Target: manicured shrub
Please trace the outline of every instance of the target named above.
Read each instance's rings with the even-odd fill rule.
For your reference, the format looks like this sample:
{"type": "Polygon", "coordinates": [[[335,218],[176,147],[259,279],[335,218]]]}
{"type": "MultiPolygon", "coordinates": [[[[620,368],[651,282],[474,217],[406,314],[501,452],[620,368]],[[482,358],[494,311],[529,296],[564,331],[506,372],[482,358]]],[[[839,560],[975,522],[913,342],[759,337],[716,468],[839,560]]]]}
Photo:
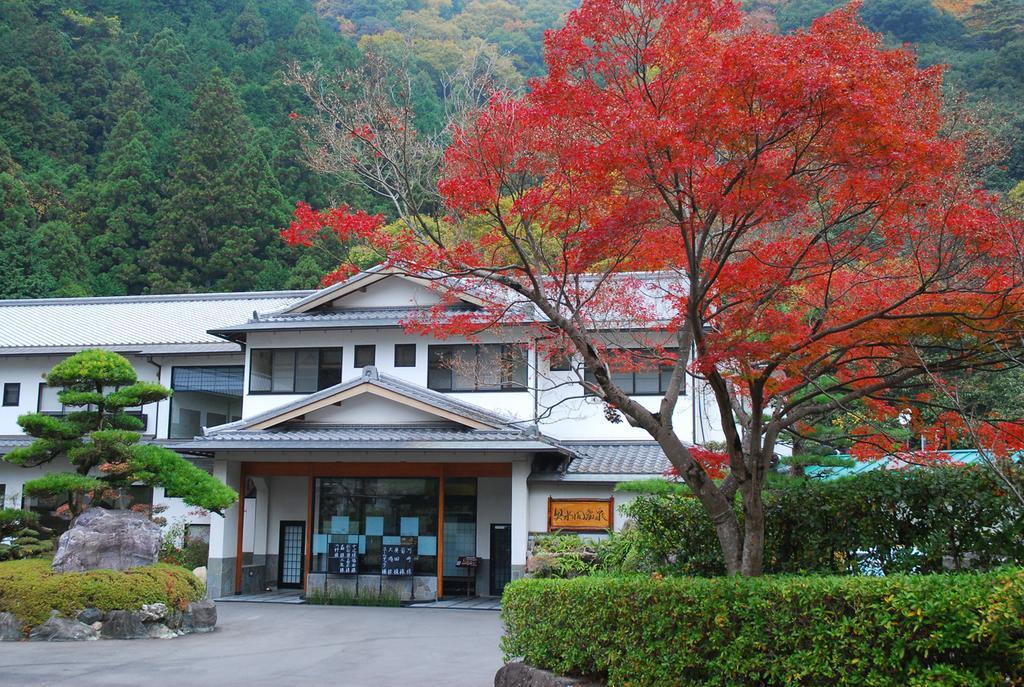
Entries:
{"type": "Polygon", "coordinates": [[[1024,674],[1024,570],[1008,569],[986,573],[873,577],[828,576],[743,578],[580,577],[569,580],[525,579],[507,585],[501,608],[507,631],[501,645],[508,658],[521,657],[530,664],[564,674],[605,678],[611,686],[754,687],[793,685],[851,687],[893,687],[934,685],[971,687],[1019,685],[1024,674]]]}
{"type": "Polygon", "coordinates": [[[179,567],[161,564],[130,569],[125,571],[99,570],[77,573],[53,574],[48,559],[28,559],[0,563],[0,610],[14,613],[23,623],[34,625],[45,621],[53,608],[68,617],[75,617],[82,609],[91,607],[103,610],[135,610],[145,604],[164,603],[170,608],[185,610],[189,602],[202,599],[205,593],[203,583],[189,571],[179,567]]]}
{"type": "MultiPolygon", "coordinates": [[[[1024,513],[988,472],[981,469],[948,467],[897,471],[875,471],[832,481],[789,480],[771,487],[765,495],[767,523],[765,561],[766,573],[813,572],[836,574],[865,573],[936,572],[952,568],[988,569],[1008,564],[1024,564],[1024,513]]],[[[631,545],[648,552],[641,567],[632,569],[615,567],[611,557],[611,570],[711,576],[725,573],[713,527],[698,501],[682,494],[641,495],[623,509],[636,527],[619,546],[631,545]]]]}

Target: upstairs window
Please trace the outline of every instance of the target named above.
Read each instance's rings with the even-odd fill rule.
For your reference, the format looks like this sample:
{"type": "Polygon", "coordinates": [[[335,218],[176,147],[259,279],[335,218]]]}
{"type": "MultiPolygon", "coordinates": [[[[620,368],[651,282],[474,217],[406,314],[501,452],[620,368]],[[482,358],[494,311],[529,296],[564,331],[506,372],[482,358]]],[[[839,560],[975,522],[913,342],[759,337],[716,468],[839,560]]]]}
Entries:
{"type": "Polygon", "coordinates": [[[311,393],[341,383],[342,348],[302,348],[300,349],[255,349],[251,351],[249,389],[251,393],[311,393]]]}
{"type": "Polygon", "coordinates": [[[527,384],[527,358],[525,346],[518,344],[467,344],[463,345],[434,345],[428,347],[428,388],[439,391],[524,391],[527,384]]]}
{"type": "Polygon", "coordinates": [[[4,383],[3,390],[3,406],[18,406],[20,402],[20,383],[4,383]]]}
{"type": "Polygon", "coordinates": [[[174,392],[170,401],[170,423],[168,433],[169,438],[192,438],[201,434],[203,427],[213,427],[241,418],[244,375],[244,368],[240,366],[177,366],[172,369],[171,387],[174,392]]]}
{"type": "Polygon", "coordinates": [[[396,368],[401,367],[416,367],[416,344],[395,344],[394,353],[394,365],[396,368]]]}
{"type": "Polygon", "coordinates": [[[354,367],[360,369],[369,366],[375,365],[375,345],[356,345],[354,348],[354,367]]]}
{"type": "MultiPolygon", "coordinates": [[[[630,396],[659,395],[665,394],[669,385],[674,366],[672,362],[660,364],[655,360],[646,360],[641,356],[650,355],[645,352],[637,351],[638,358],[629,363],[622,362],[621,367],[630,369],[615,370],[619,365],[609,360],[612,381],[630,396]]],[[[586,371],[584,376],[587,383],[596,384],[596,379],[590,371],[586,371]]],[[[686,393],[686,379],[684,375],[681,392],[686,393]]]]}

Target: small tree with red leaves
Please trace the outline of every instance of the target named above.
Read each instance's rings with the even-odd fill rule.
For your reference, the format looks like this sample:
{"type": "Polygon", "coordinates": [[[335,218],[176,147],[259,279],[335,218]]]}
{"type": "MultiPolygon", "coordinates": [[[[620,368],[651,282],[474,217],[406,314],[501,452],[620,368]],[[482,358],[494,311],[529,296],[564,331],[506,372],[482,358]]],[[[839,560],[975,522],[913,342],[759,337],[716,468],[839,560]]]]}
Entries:
{"type": "MultiPolygon", "coordinates": [[[[654,438],[713,520],[727,570],[732,574],[761,574],[765,526],[762,493],[780,438],[842,414],[857,418],[850,432],[861,456],[901,449],[878,427],[937,399],[929,376],[994,373],[1012,363],[1006,352],[1021,349],[1024,306],[1024,228],[974,183],[966,157],[969,137],[952,134],[942,108],[942,68],[919,69],[909,50],[889,50],[858,22],[856,3],[818,19],[808,31],[785,35],[747,29],[735,0],[585,0],[561,29],[546,34],[547,76],[534,81],[526,95],[494,94],[484,107],[453,125],[437,181],[438,201],[423,196],[425,173],[408,165],[425,159],[407,111],[364,89],[363,107],[319,108],[320,118],[309,122],[314,156],[355,173],[370,187],[392,198],[400,221],[392,225],[346,208],[318,211],[301,205],[286,236],[299,245],[321,230],[363,243],[390,268],[443,280],[449,294],[485,294],[485,308],[452,319],[440,308],[415,328],[442,334],[471,333],[500,323],[536,327],[582,359],[581,382],[625,419],[654,438]],[[611,373],[625,362],[608,333],[641,329],[649,339],[633,357],[656,357],[671,373],[657,411],[630,398],[611,373]],[[689,447],[672,423],[688,375],[704,381],[712,392],[727,442],[723,455],[689,447]],[[635,296],[648,287],[658,292],[654,300],[635,296]],[[737,493],[742,501],[742,520],[732,510],[737,493]],[[542,324],[528,323],[527,311],[540,313],[542,324]]],[[[1021,433],[1002,426],[1004,452],[1020,449],[1021,433]]]]}

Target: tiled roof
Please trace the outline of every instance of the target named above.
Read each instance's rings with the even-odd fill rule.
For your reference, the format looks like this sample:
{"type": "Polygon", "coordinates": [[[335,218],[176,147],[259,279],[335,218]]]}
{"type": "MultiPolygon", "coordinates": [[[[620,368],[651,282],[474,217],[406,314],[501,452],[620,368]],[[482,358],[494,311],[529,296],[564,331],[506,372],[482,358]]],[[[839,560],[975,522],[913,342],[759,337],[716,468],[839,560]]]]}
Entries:
{"type": "Polygon", "coordinates": [[[212,328],[249,319],[255,311],[279,309],[307,295],[308,291],[258,292],[52,299],[0,300],[0,354],[66,352],[89,347],[108,347],[115,350],[157,353],[238,351],[237,346],[207,332],[212,328]]]}
{"type": "Polygon", "coordinates": [[[375,367],[368,365],[359,376],[248,418],[207,429],[207,435],[248,429],[255,425],[320,401],[363,384],[370,384],[416,400],[439,409],[444,410],[481,423],[497,427],[508,425],[511,420],[507,417],[484,408],[458,400],[447,395],[388,375],[378,373],[375,367]]]}
{"type": "Polygon", "coordinates": [[[514,429],[486,429],[478,430],[441,425],[348,425],[344,426],[295,426],[282,430],[244,430],[213,433],[176,446],[180,450],[221,450],[229,448],[285,450],[290,449],[313,450],[369,450],[469,448],[480,450],[499,450],[508,449],[533,451],[553,448],[532,434],[514,429]]]}
{"type": "Polygon", "coordinates": [[[657,442],[560,442],[559,446],[577,455],[569,462],[565,474],[614,474],[625,475],[630,474],[659,475],[664,473],[671,465],[657,442]]]}
{"type": "MultiPolygon", "coordinates": [[[[417,307],[379,307],[368,308],[320,311],[305,313],[278,313],[260,314],[246,323],[213,329],[218,334],[265,330],[302,329],[329,327],[396,327],[402,323],[427,314],[429,308],[417,307]]],[[[453,313],[462,312],[459,308],[451,308],[453,313]]]]}

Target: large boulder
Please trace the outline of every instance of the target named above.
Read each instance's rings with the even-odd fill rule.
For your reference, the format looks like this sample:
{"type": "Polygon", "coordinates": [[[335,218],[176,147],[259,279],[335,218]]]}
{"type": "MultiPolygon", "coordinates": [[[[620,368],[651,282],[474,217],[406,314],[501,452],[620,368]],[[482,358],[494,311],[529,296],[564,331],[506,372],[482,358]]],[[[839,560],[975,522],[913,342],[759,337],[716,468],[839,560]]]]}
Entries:
{"type": "Polygon", "coordinates": [[[112,639],[144,639],[149,637],[149,631],[143,622],[139,613],[125,610],[116,610],[106,613],[106,619],[102,625],[101,633],[103,638],[112,639]]]}
{"type": "Polygon", "coordinates": [[[214,631],[217,620],[217,612],[215,602],[209,599],[205,599],[200,601],[190,603],[188,611],[192,618],[193,627],[195,632],[200,633],[214,631]]]}
{"type": "Polygon", "coordinates": [[[123,510],[109,510],[101,508],[93,508],[78,516],[71,529],[60,536],[52,567],[54,573],[77,572],[95,569],[111,569],[118,570],[154,564],[157,560],[162,540],[161,528],[144,514],[123,510]]]}
{"type": "Polygon", "coordinates": [[[99,639],[99,632],[94,628],[73,619],[63,618],[52,613],[50,618],[42,624],[31,630],[29,637],[31,641],[49,641],[53,642],[66,641],[85,641],[99,639]]]}
{"type": "Polygon", "coordinates": [[[561,676],[540,669],[521,662],[512,662],[505,665],[497,672],[494,682],[494,687],[603,687],[602,683],[597,682],[583,678],[573,678],[561,676]]]}
{"type": "Polygon", "coordinates": [[[22,635],[21,628],[21,624],[17,617],[13,614],[8,612],[0,612],[0,642],[7,641],[19,641],[22,635]]]}

